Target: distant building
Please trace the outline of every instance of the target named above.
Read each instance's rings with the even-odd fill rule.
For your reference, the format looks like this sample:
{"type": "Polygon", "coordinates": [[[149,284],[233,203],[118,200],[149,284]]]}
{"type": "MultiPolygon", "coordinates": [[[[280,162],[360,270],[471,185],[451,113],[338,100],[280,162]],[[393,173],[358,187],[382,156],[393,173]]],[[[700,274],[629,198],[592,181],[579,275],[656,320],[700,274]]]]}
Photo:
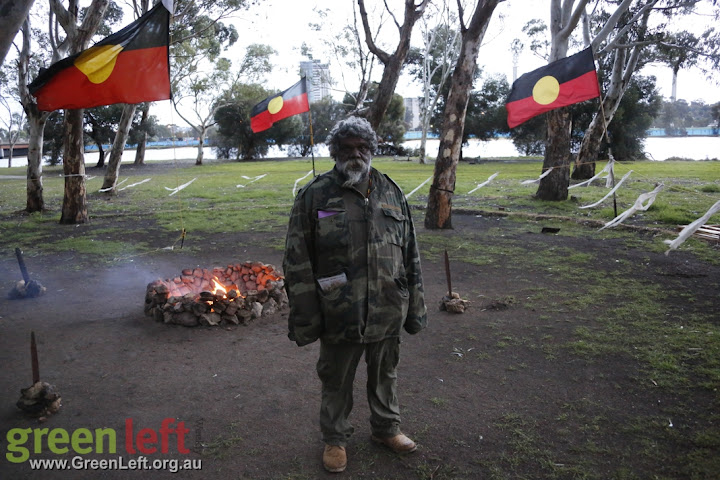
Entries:
{"type": "Polygon", "coordinates": [[[408,130],[417,130],[421,129],[421,98],[404,98],[405,114],[405,121],[408,130]]]}
{"type": "Polygon", "coordinates": [[[318,101],[326,97],[330,96],[330,80],[329,65],[320,63],[318,60],[300,62],[300,67],[303,75],[307,78],[308,84],[308,98],[310,103],[318,101]]]}

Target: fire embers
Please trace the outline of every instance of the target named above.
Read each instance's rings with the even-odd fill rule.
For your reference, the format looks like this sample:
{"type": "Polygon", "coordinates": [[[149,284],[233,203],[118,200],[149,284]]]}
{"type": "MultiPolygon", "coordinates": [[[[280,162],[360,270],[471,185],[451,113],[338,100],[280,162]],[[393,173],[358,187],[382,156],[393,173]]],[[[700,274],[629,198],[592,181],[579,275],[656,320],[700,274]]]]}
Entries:
{"type": "Polygon", "coordinates": [[[202,269],[198,268],[182,270],[182,275],[171,279],[155,281],[147,285],[144,311],[147,316],[151,316],[157,321],[187,326],[233,324],[231,325],[245,324],[258,317],[272,314],[288,305],[282,274],[276,271],[274,266],[257,262],[231,265],[226,268],[202,269]]]}

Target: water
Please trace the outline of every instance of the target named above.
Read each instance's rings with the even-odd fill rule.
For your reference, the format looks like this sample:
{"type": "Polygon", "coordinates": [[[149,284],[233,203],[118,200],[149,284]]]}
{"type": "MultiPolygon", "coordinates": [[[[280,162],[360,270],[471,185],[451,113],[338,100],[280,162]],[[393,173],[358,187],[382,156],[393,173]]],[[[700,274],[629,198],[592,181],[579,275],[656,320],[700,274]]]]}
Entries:
{"type": "MultiPolygon", "coordinates": [[[[720,137],[688,137],[674,138],[664,137],[660,138],[650,137],[645,140],[645,151],[650,159],[660,161],[676,157],[697,160],[720,159],[720,137]]],[[[485,142],[471,141],[469,145],[462,150],[465,158],[484,157],[508,157],[521,156],[509,139],[501,138],[485,142]]],[[[182,147],[173,149],[148,149],[145,156],[147,161],[158,160],[194,160],[197,155],[197,147],[182,147]]],[[[436,158],[439,140],[428,140],[427,145],[427,156],[431,159],[436,158]]],[[[96,164],[98,159],[98,152],[85,153],[85,161],[87,166],[92,166],[96,164]]],[[[122,159],[122,163],[133,163],[135,158],[135,150],[125,150],[122,159]]],[[[27,166],[27,159],[23,157],[13,157],[12,166],[27,166]]],[[[281,149],[273,147],[269,153],[268,157],[281,157],[286,155],[281,149]]],[[[205,159],[216,159],[215,155],[211,147],[204,147],[204,155],[205,159]]],[[[318,145],[316,149],[316,156],[328,156],[327,148],[323,145],[318,145]]],[[[420,143],[418,139],[404,143],[407,148],[417,148],[420,143]]],[[[8,166],[8,159],[0,159],[0,168],[8,166]]]]}

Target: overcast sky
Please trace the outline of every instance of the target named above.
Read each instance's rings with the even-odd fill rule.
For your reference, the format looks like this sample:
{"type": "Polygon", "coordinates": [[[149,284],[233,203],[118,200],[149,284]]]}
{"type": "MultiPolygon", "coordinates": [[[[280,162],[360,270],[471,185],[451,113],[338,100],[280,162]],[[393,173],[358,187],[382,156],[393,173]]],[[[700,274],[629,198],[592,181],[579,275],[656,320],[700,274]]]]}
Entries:
{"type": "MultiPolygon", "coordinates": [[[[314,18],[313,8],[329,8],[333,15],[324,27],[330,32],[336,30],[352,18],[352,0],[316,0],[305,2],[298,2],[294,0],[265,0],[261,9],[255,7],[251,17],[235,21],[241,36],[245,36],[249,43],[257,42],[271,44],[278,52],[278,72],[273,74],[268,85],[279,89],[286,88],[282,82],[286,83],[296,76],[299,62],[303,60],[299,48],[303,41],[319,49],[320,43],[317,33],[311,31],[308,25],[314,18]],[[281,74],[288,75],[287,81],[281,74]]],[[[486,74],[497,73],[506,75],[512,81],[512,56],[509,50],[510,42],[515,38],[523,38],[521,27],[535,17],[549,23],[549,0],[506,0],[497,7],[480,51],[479,63],[486,74]]],[[[698,72],[681,71],[678,86],[678,97],[693,100],[703,97],[707,102],[720,100],[720,88],[716,87],[712,89],[697,87],[698,72]]],[[[535,56],[527,49],[519,60],[518,75],[545,65],[545,61],[535,56]]],[[[658,86],[664,95],[669,96],[671,84],[671,70],[667,67],[657,67],[658,86]]],[[[695,17],[690,25],[702,25],[695,33],[699,34],[710,21],[710,17],[695,17]]],[[[420,37],[415,30],[413,38],[414,45],[419,45],[420,37]]],[[[397,31],[391,22],[384,27],[391,32],[397,31]]],[[[367,5],[383,3],[376,0],[368,0],[367,5]]],[[[396,0],[389,4],[401,6],[401,0],[396,0]]],[[[406,82],[399,89],[412,89],[406,82]]],[[[401,22],[402,11],[396,12],[401,22]]]]}

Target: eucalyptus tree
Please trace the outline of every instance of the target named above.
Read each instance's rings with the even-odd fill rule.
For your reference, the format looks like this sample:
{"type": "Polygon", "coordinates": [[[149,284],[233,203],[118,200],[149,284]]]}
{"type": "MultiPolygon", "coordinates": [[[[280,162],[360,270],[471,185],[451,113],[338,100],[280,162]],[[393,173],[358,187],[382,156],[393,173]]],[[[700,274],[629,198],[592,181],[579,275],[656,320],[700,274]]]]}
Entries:
{"type": "MultiPolygon", "coordinates": [[[[88,222],[87,201],[85,179],[83,128],[83,109],[74,109],[65,111],[65,146],[63,158],[65,181],[64,194],[60,224],[76,224],[88,222]]],[[[50,35],[53,46],[53,58],[58,54],[59,58],[77,53],[88,48],[90,41],[101,25],[105,12],[110,4],[109,0],[93,0],[88,8],[82,10],[83,16],[80,16],[81,11],[78,7],[77,0],[70,0],[67,7],[59,0],[50,0],[50,11],[64,31],[65,37],[61,42],[57,42],[54,34],[50,35]]]]}
{"type": "Polygon", "coordinates": [[[3,112],[0,115],[0,124],[6,132],[5,138],[9,145],[8,167],[12,167],[12,160],[14,147],[20,137],[27,129],[26,115],[19,100],[19,94],[17,86],[13,80],[13,73],[7,66],[0,71],[0,108],[3,112]]]}
{"type": "Polygon", "coordinates": [[[664,63],[670,66],[672,71],[671,101],[677,100],[677,79],[680,70],[690,68],[698,63],[698,54],[694,47],[699,44],[699,40],[693,33],[685,31],[675,33],[671,33],[659,44],[657,49],[659,60],[664,63]]]}
{"type": "Polygon", "coordinates": [[[28,86],[31,82],[33,77],[38,71],[41,56],[37,54],[31,56],[31,47],[33,36],[29,16],[21,27],[22,39],[18,59],[17,85],[21,104],[27,117],[28,127],[27,181],[26,196],[26,211],[30,213],[43,211],[45,207],[43,192],[42,165],[45,123],[53,112],[40,111],[29,91],[28,86]]]}
{"type": "Polygon", "coordinates": [[[16,35],[27,17],[35,0],[3,0],[0,10],[0,66],[2,66],[5,58],[16,35]]]}
{"type": "MultiPolygon", "coordinates": [[[[246,8],[251,4],[251,0],[175,0],[170,32],[171,85],[174,91],[178,86],[173,77],[193,60],[188,58],[190,54],[195,60],[211,56],[216,59],[223,47],[233,44],[239,38],[234,26],[223,23],[239,10],[246,8]]],[[[123,150],[128,138],[131,121],[134,115],[136,105],[127,105],[117,132],[102,187],[109,195],[115,195],[123,150]]],[[[148,9],[148,0],[135,0],[134,5],[135,15],[139,16],[148,9]]],[[[136,156],[136,164],[145,163],[136,156]]],[[[144,110],[150,107],[147,101],[143,106],[144,110]]],[[[143,118],[147,118],[147,112],[143,110],[143,118]]]]}
{"type": "Polygon", "coordinates": [[[697,0],[645,0],[632,4],[625,12],[595,16],[601,20],[596,27],[598,33],[592,39],[592,45],[603,65],[608,65],[604,69],[605,87],[601,105],[586,131],[575,160],[575,166],[571,178],[586,179],[593,176],[602,138],[637,73],[650,60],[659,58],[671,65],[675,73],[681,68],[689,67],[696,62],[698,51],[692,44],[693,36],[685,33],[673,34],[667,32],[676,17],[691,14],[701,2],[697,0]],[[602,34],[611,22],[614,15],[617,19],[611,32],[606,38],[602,34]]]}
{"type": "Polygon", "coordinates": [[[375,42],[370,25],[370,22],[364,0],[357,0],[365,34],[365,40],[369,50],[373,53],[384,66],[382,77],[368,114],[368,120],[375,129],[381,124],[386,111],[392,100],[398,80],[407,57],[410,47],[411,36],[414,25],[423,14],[430,0],[420,0],[417,5],[414,0],[404,0],[404,11],[403,24],[399,23],[393,12],[388,6],[388,2],[383,2],[387,12],[392,19],[398,31],[398,41],[394,51],[389,53],[383,49],[375,42]]]}
{"type": "MultiPolygon", "coordinates": [[[[606,74],[609,80],[608,86],[595,117],[586,131],[585,138],[575,159],[575,171],[572,175],[577,178],[589,178],[594,170],[594,164],[603,133],[618,107],[624,93],[629,87],[632,76],[643,64],[644,49],[658,41],[658,31],[650,29],[650,20],[663,14],[672,15],[698,4],[700,0],[632,0],[598,1],[593,4],[599,13],[588,15],[585,10],[590,0],[550,0],[549,49],[548,62],[553,62],[566,57],[572,41],[592,47],[596,57],[608,56],[612,58],[610,70],[606,74]],[[601,12],[604,6],[608,7],[606,15],[601,12]],[[578,33],[579,39],[573,39],[573,33],[578,33]]],[[[563,200],[567,198],[572,158],[571,149],[571,108],[565,107],[546,112],[547,138],[542,171],[552,170],[540,180],[536,198],[544,200],[563,200]]]]}
{"type": "Polygon", "coordinates": [[[226,58],[205,58],[200,62],[195,62],[201,58],[196,55],[187,55],[182,58],[196,60],[186,64],[180,61],[176,64],[175,91],[172,101],[176,112],[194,131],[199,139],[196,165],[202,165],[205,140],[208,131],[215,123],[214,117],[218,109],[228,104],[233,91],[242,83],[256,83],[272,70],[271,57],[277,52],[269,45],[251,44],[247,49],[237,69],[233,70],[231,61],[226,58]],[[215,65],[210,68],[205,68],[208,62],[215,65]],[[183,102],[188,109],[184,109],[180,107],[183,102]]]}
{"type": "Polygon", "coordinates": [[[457,18],[452,13],[447,0],[432,5],[432,9],[422,19],[420,24],[422,39],[422,46],[411,48],[408,58],[411,74],[421,83],[423,95],[420,108],[421,136],[419,151],[419,162],[424,164],[427,138],[434,112],[442,96],[458,57],[460,49],[460,31],[451,27],[457,23],[457,18]]]}
{"type": "MultiPolygon", "coordinates": [[[[319,33],[316,37],[321,44],[320,54],[315,54],[315,47],[304,42],[301,47],[302,54],[312,60],[317,55],[321,55],[325,58],[329,58],[338,65],[339,81],[332,78],[326,79],[332,84],[340,82],[342,88],[346,93],[345,97],[350,115],[362,115],[366,113],[365,101],[367,97],[373,70],[376,64],[376,57],[368,49],[362,38],[362,28],[359,24],[357,6],[354,2],[352,22],[341,26],[334,25],[328,9],[315,9],[315,15],[319,21],[309,23],[310,30],[319,33]],[[357,92],[351,92],[350,83],[358,82],[357,92]]],[[[382,23],[378,23],[376,30],[372,33],[373,39],[377,39],[382,23]]]]}
{"type": "Polygon", "coordinates": [[[480,45],[495,9],[501,0],[479,0],[476,5],[468,23],[465,22],[464,11],[461,0],[457,0],[459,28],[461,33],[461,47],[452,76],[450,90],[444,112],[438,152],[426,212],[424,224],[428,229],[445,229],[452,228],[452,198],[455,186],[456,170],[460,157],[466,113],[475,74],[480,45]]]}
{"type": "Polygon", "coordinates": [[[236,160],[249,160],[256,159],[266,156],[270,149],[270,145],[281,146],[294,144],[303,131],[303,124],[299,116],[292,116],[276,123],[269,129],[256,133],[251,130],[250,123],[250,114],[254,105],[274,93],[257,84],[239,84],[232,91],[226,92],[226,97],[223,101],[224,105],[217,109],[215,113],[215,121],[217,125],[217,130],[214,142],[219,158],[229,158],[233,155],[236,160]]]}

